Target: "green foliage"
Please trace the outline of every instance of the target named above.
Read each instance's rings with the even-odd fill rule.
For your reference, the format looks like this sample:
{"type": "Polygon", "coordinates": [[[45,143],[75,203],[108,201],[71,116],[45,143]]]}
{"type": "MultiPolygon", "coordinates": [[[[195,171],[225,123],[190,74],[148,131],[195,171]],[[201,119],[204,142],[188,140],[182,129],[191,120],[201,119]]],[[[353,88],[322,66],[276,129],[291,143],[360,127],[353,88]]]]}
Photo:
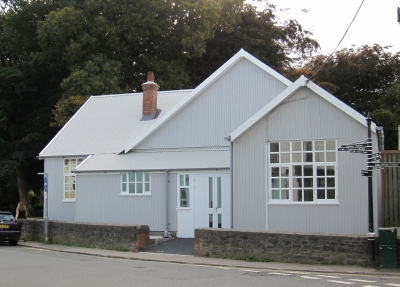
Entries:
{"type": "Polygon", "coordinates": [[[284,74],[289,67],[301,58],[308,57],[319,48],[318,42],[310,38],[311,34],[303,29],[296,20],[291,20],[284,23],[279,23],[275,15],[275,7],[271,4],[265,11],[257,11],[254,6],[246,5],[240,13],[240,21],[236,21],[232,29],[222,29],[217,31],[215,36],[207,41],[207,53],[203,54],[201,58],[190,61],[192,76],[199,81],[205,80],[208,76],[222,65],[237,52],[242,48],[244,49],[271,67],[284,74]]]}

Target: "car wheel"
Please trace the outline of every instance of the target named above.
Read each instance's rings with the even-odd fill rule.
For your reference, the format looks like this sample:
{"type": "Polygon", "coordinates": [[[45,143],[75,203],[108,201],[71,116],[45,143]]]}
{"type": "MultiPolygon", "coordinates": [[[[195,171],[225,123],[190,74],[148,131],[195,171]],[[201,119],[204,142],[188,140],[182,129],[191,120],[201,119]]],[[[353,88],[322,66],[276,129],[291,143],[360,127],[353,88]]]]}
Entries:
{"type": "Polygon", "coordinates": [[[18,240],[9,240],[9,245],[14,246],[16,246],[18,242],[18,240]]]}

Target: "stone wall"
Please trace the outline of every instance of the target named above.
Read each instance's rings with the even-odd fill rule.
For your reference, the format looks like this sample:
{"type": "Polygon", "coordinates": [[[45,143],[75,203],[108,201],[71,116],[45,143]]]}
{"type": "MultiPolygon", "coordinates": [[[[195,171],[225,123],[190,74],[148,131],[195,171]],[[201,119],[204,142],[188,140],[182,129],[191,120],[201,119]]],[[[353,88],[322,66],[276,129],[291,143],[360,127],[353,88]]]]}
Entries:
{"type": "MultiPolygon", "coordinates": [[[[134,225],[112,224],[81,223],[76,222],[49,221],[48,232],[48,241],[63,244],[96,248],[138,251],[145,250],[149,245],[149,227],[146,225],[134,225]]],[[[28,219],[28,240],[41,241],[45,241],[44,226],[44,219],[28,219]]]]}
{"type": "MultiPolygon", "coordinates": [[[[329,234],[312,234],[265,232],[258,232],[224,229],[218,229],[200,228],[195,230],[195,256],[206,256],[237,259],[248,259],[252,258],[262,261],[272,261],[302,263],[325,264],[357,265],[368,266],[368,244],[366,236],[337,235],[329,234]]],[[[375,252],[378,264],[378,249],[377,247],[375,252]]],[[[376,246],[378,247],[378,238],[376,239],[376,246]]]]}

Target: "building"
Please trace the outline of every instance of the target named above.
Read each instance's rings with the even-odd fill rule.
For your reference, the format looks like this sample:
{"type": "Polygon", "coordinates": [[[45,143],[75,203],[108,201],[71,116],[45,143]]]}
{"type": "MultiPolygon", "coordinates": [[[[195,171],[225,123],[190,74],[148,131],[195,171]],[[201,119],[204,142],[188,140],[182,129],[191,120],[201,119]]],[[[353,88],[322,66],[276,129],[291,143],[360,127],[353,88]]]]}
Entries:
{"type": "MultiPolygon", "coordinates": [[[[141,224],[149,225],[151,231],[176,232],[178,237],[193,237],[195,227],[233,228],[237,229],[354,234],[368,233],[368,212],[367,179],[361,176],[361,170],[367,166],[366,155],[337,151],[341,145],[365,140],[367,134],[366,121],[363,116],[303,76],[293,83],[242,49],[194,90],[160,91],[151,72],[143,86],[143,93],[137,93],[91,97],[40,153],[39,158],[44,160],[48,181],[49,220],[108,223],[141,224]]],[[[382,226],[380,220],[379,172],[373,172],[374,227],[382,226]]],[[[375,147],[376,135],[373,131],[372,136],[375,147]]]]}

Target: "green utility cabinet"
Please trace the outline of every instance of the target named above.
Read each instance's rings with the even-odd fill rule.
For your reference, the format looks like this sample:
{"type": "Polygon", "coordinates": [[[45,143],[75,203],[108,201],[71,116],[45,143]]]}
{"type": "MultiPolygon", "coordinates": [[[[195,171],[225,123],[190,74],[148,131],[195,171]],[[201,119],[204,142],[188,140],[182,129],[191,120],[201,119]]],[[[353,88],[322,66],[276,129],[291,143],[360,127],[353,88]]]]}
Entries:
{"type": "Polygon", "coordinates": [[[379,251],[380,263],[380,267],[387,268],[397,268],[397,228],[379,228],[379,251]]]}

